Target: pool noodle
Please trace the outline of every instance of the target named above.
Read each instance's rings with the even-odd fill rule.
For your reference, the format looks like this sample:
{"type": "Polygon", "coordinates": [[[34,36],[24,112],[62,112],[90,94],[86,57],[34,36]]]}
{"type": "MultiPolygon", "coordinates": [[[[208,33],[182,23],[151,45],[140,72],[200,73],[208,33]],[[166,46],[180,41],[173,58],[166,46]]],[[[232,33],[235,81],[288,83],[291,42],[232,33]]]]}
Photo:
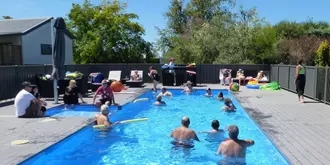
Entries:
{"type": "MultiPolygon", "coordinates": [[[[134,122],[145,121],[149,119],[147,118],[140,118],[136,119],[133,119],[120,121],[119,123],[123,124],[126,123],[134,122]]],[[[104,125],[94,125],[93,128],[98,129],[106,128],[106,126],[104,125]]]]}
{"type": "Polygon", "coordinates": [[[133,103],[135,103],[139,101],[147,101],[149,99],[147,98],[140,98],[133,101],[133,103]]]}
{"type": "Polygon", "coordinates": [[[139,118],[137,119],[133,119],[121,121],[120,123],[127,123],[134,122],[145,121],[149,119],[147,118],[139,118]]]}

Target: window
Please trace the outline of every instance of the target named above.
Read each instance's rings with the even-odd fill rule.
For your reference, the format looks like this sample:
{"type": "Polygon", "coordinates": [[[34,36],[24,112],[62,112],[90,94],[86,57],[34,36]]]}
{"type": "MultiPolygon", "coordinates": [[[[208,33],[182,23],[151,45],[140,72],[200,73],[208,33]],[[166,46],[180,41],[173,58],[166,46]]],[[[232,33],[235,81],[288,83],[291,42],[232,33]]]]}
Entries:
{"type": "Polygon", "coordinates": [[[52,48],[51,44],[41,44],[41,54],[44,55],[52,55],[52,48]]]}

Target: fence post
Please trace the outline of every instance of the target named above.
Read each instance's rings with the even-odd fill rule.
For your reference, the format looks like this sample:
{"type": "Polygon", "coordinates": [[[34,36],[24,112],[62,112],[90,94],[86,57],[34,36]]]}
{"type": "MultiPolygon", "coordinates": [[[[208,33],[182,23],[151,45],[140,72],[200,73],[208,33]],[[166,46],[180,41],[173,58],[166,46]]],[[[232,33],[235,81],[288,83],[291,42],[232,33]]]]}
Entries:
{"type": "Polygon", "coordinates": [[[326,71],[325,69],[325,78],[324,93],[324,103],[328,102],[326,101],[327,99],[327,91],[328,77],[328,67],[325,67],[326,71]]]}
{"type": "Polygon", "coordinates": [[[280,83],[279,80],[280,72],[279,74],[280,70],[279,65],[277,65],[277,78],[276,82],[280,83]]]}

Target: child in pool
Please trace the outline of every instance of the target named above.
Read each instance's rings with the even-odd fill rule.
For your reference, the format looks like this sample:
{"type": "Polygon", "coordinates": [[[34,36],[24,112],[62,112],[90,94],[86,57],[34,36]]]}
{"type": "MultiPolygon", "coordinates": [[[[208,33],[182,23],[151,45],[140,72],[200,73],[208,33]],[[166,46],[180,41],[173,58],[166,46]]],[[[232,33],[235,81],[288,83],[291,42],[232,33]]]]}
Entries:
{"type": "Polygon", "coordinates": [[[220,101],[224,100],[223,93],[221,92],[219,93],[217,98],[219,99],[217,100],[222,100],[220,101]]]}
{"type": "Polygon", "coordinates": [[[205,95],[203,96],[208,97],[213,97],[213,95],[211,91],[211,88],[208,88],[206,91],[205,95]]]}
{"type": "Polygon", "coordinates": [[[191,83],[191,81],[187,81],[186,85],[183,91],[184,92],[189,93],[193,91],[192,81],[191,83]]]}

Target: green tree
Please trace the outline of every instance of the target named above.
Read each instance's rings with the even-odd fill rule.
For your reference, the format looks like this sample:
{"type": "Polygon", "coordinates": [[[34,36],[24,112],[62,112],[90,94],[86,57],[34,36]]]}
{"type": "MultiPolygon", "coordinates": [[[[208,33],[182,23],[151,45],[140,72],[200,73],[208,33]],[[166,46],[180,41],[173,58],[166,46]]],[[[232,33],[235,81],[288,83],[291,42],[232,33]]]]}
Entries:
{"type": "Polygon", "coordinates": [[[186,24],[186,17],[184,9],[184,1],[182,0],[171,0],[170,5],[168,12],[165,13],[165,15],[168,21],[168,28],[172,30],[174,34],[183,34],[185,30],[186,24]]]}
{"type": "Polygon", "coordinates": [[[104,1],[98,5],[93,5],[89,0],[85,0],[83,4],[73,4],[69,14],[68,15],[68,27],[73,34],[75,35],[76,39],[74,43],[74,59],[76,63],[114,63],[147,62],[148,59],[153,59],[151,44],[143,40],[142,36],[144,33],[144,29],[137,23],[132,21],[138,18],[136,14],[123,12],[126,6],[118,1],[104,1]]]}
{"type": "Polygon", "coordinates": [[[329,66],[329,60],[330,46],[328,41],[326,40],[322,42],[316,52],[315,60],[315,64],[318,66],[329,66]]]}

